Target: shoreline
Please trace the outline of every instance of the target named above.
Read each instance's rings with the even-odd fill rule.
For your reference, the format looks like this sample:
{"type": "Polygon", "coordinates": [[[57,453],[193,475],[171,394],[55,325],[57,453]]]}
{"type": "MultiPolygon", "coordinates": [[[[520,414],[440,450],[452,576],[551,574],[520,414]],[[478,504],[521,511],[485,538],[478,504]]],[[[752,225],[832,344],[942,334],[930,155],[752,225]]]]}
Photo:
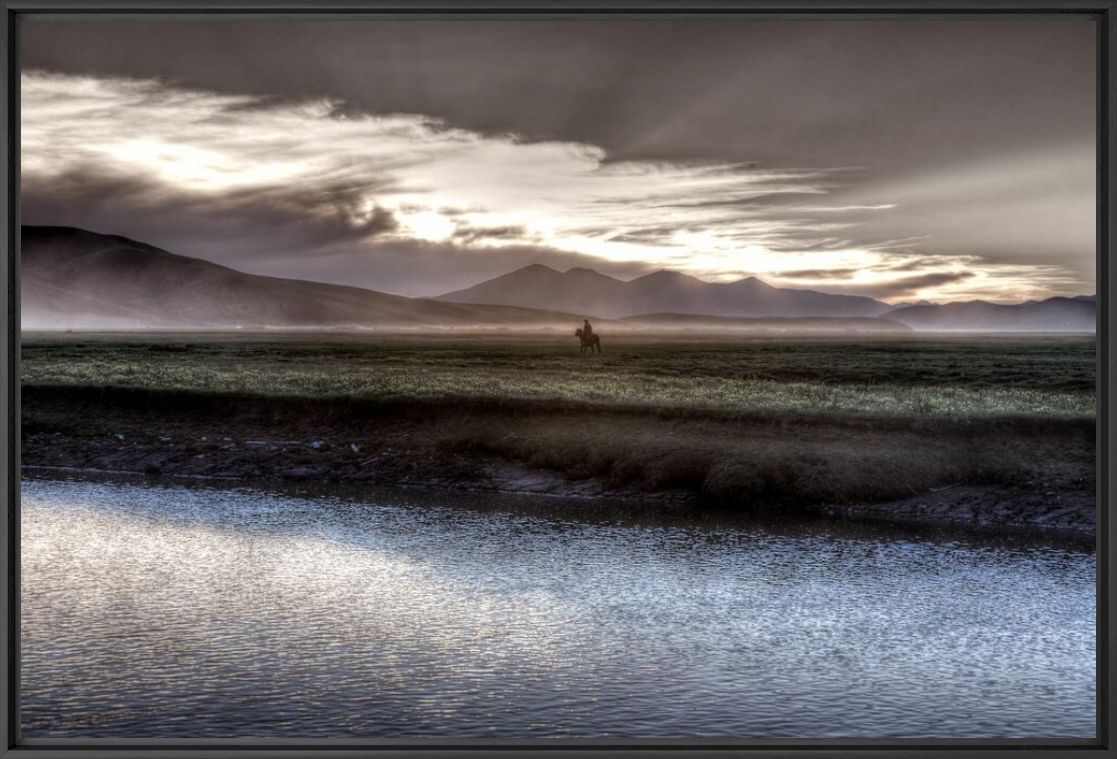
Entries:
{"type": "Polygon", "coordinates": [[[245,432],[242,421],[226,423],[242,435],[214,435],[215,420],[189,419],[172,422],[150,412],[133,414],[101,407],[98,421],[109,426],[82,427],[81,433],[40,430],[37,422],[23,432],[23,472],[33,477],[51,474],[165,479],[229,485],[260,483],[279,486],[323,484],[354,489],[383,487],[556,499],[588,506],[607,501],[611,509],[640,514],[680,514],[719,513],[744,518],[801,518],[1019,532],[1091,542],[1095,539],[1095,499],[1092,492],[1058,483],[1043,490],[999,484],[949,483],[899,498],[840,503],[824,502],[758,506],[723,500],[711,502],[689,488],[665,486],[653,488],[618,485],[598,476],[579,477],[509,457],[480,446],[445,445],[421,433],[426,422],[399,418],[377,420],[379,445],[345,442],[347,429],[322,422],[306,430],[272,423],[268,439],[257,428],[245,432]]]}
{"type": "MultiPolygon", "coordinates": [[[[548,514],[555,510],[569,518],[590,521],[617,519],[651,521],[684,519],[740,527],[761,524],[803,525],[807,524],[868,525],[918,531],[932,529],[978,538],[1001,539],[1017,537],[1037,542],[1096,547],[1095,530],[1054,520],[1006,519],[1015,505],[1023,503],[1028,495],[1007,491],[962,489],[966,512],[931,507],[935,494],[896,502],[840,506],[820,505],[782,513],[767,511],[746,514],[695,509],[695,500],[686,494],[601,492],[597,495],[586,494],[584,487],[563,492],[481,487],[450,487],[435,481],[380,481],[370,485],[326,480],[250,479],[231,476],[163,473],[158,475],[132,470],[113,470],[60,466],[22,465],[22,479],[133,482],[137,485],[179,483],[188,487],[245,488],[315,495],[344,493],[359,500],[387,490],[408,492],[423,503],[452,493],[477,498],[509,499],[520,513],[537,513],[537,508],[524,508],[523,503],[546,503],[548,514]],[[991,509],[983,513],[981,505],[991,509]]],[[[476,500],[465,507],[479,509],[476,500]]]]}

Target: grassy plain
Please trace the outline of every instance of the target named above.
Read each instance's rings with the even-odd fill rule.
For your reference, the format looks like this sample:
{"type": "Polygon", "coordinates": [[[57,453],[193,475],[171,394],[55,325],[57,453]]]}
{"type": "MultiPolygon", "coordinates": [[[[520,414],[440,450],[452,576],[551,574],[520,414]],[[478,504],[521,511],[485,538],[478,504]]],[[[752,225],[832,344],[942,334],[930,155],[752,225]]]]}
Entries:
{"type": "MultiPolygon", "coordinates": [[[[574,337],[505,335],[51,335],[24,335],[23,364],[25,450],[48,459],[47,441],[91,436],[107,446],[125,427],[129,442],[174,431],[174,439],[223,427],[234,448],[157,459],[162,470],[185,466],[193,459],[233,461],[237,440],[268,434],[326,441],[318,450],[280,451],[251,471],[267,476],[295,464],[310,466],[324,478],[355,479],[387,471],[368,454],[389,452],[419,467],[453,469],[464,480],[484,461],[496,460],[649,492],[682,489],[705,502],[731,506],[787,506],[884,501],[960,484],[1088,491],[1093,485],[1095,346],[1093,337],[949,337],[719,338],[691,335],[606,337],[602,356],[579,355],[574,337]]],[[[154,462],[156,445],[127,454],[154,462]]]]}
{"type": "Polygon", "coordinates": [[[606,355],[579,356],[572,338],[507,336],[449,338],[442,336],[215,337],[214,336],[31,336],[24,339],[22,381],[29,385],[63,384],[296,397],[451,402],[496,406],[519,402],[672,413],[701,410],[730,415],[753,412],[870,417],[922,418],[1058,417],[1094,418],[1095,359],[1093,338],[874,338],[790,340],[786,338],[737,339],[691,337],[671,339],[629,336],[608,340],[606,355]]]}

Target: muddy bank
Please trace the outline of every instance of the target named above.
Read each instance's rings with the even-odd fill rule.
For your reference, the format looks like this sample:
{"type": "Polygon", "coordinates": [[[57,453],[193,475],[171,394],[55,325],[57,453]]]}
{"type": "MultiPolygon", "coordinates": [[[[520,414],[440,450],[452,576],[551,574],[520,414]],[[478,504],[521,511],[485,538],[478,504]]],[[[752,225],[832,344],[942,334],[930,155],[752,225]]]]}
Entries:
{"type": "Polygon", "coordinates": [[[1006,487],[988,487],[958,486],[897,501],[872,504],[842,505],[820,505],[809,510],[814,513],[863,520],[897,522],[954,524],[985,528],[999,526],[1027,528],[1094,539],[1096,520],[1096,495],[1085,490],[1038,491],[1006,487]]]}
{"type": "Polygon", "coordinates": [[[684,491],[652,493],[609,486],[597,479],[573,480],[551,471],[530,467],[460,443],[460,428],[469,424],[467,411],[431,413],[429,409],[388,406],[329,408],[302,403],[244,404],[237,399],[185,408],[154,403],[144,395],[138,405],[135,395],[62,395],[24,390],[21,461],[24,469],[34,471],[80,471],[213,480],[358,483],[393,486],[416,486],[583,498],[611,497],[657,504],[681,504],[692,500],[684,491]]]}
{"type": "Polygon", "coordinates": [[[464,408],[450,406],[308,407],[272,399],[219,399],[208,404],[92,393],[70,394],[24,387],[22,462],[29,472],[95,471],[236,481],[405,486],[608,500],[642,510],[693,510],[822,515],[837,518],[965,525],[986,528],[1000,525],[1090,536],[1095,526],[1093,425],[1030,420],[906,429],[903,421],[811,421],[762,423],[755,420],[672,419],[654,415],[612,414],[565,408],[550,411],[464,408]]]}

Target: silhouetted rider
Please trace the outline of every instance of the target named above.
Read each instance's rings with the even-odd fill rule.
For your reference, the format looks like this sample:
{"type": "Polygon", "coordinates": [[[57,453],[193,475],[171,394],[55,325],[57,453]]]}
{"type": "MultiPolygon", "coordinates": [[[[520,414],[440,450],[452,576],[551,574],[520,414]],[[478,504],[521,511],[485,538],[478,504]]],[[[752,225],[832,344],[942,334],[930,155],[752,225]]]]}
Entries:
{"type": "Polygon", "coordinates": [[[584,319],[583,331],[583,335],[587,338],[593,334],[593,330],[591,325],[588,320],[589,319],[584,319]]]}

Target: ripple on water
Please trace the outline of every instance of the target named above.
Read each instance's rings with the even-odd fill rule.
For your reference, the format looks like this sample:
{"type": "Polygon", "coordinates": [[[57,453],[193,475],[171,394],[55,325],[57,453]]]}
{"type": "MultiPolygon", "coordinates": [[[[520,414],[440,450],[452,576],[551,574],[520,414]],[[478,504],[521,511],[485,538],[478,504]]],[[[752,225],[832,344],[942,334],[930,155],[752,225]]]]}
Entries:
{"type": "Polygon", "coordinates": [[[571,523],[515,514],[409,506],[387,498],[374,505],[250,492],[76,482],[30,481],[22,485],[22,715],[24,736],[245,736],[662,737],[1094,737],[1094,554],[1073,549],[885,539],[873,534],[571,523]]]}

